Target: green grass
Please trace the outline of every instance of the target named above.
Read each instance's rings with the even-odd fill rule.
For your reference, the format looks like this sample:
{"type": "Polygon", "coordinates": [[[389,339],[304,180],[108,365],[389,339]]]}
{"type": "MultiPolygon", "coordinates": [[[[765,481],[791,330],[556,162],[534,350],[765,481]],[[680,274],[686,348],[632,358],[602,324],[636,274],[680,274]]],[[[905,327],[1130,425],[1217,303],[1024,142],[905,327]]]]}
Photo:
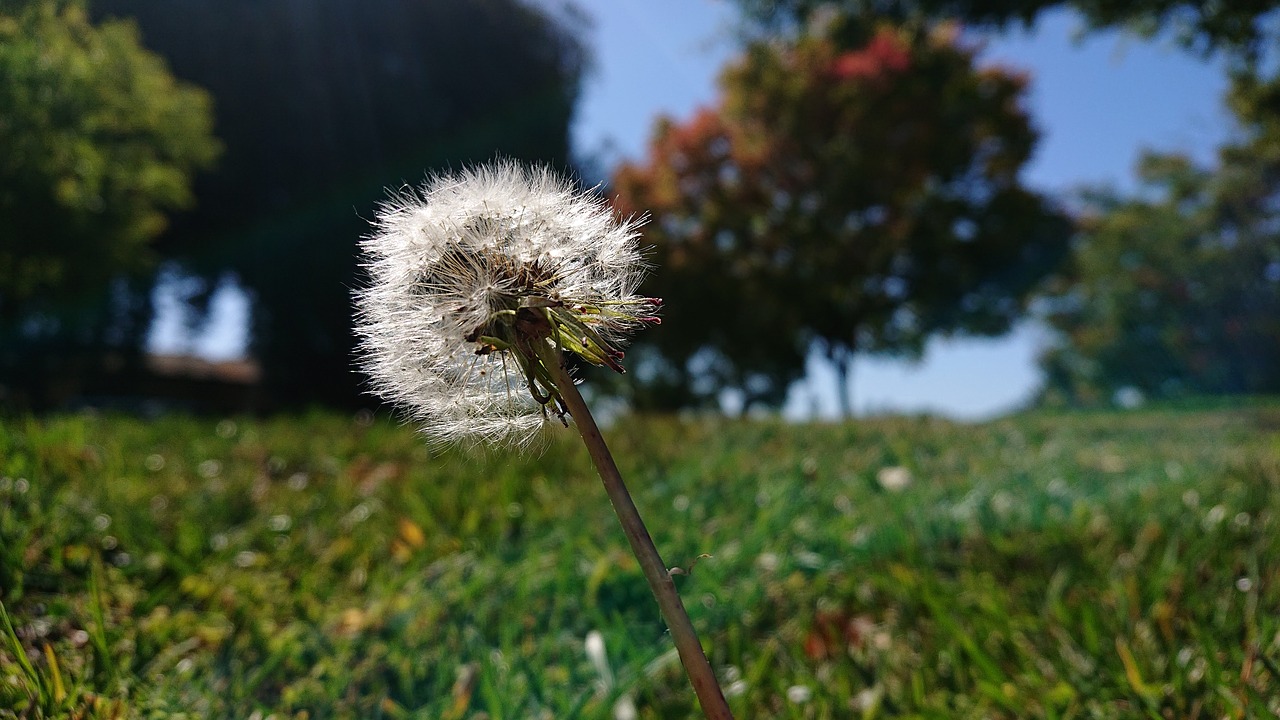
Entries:
{"type": "MultiPolygon", "coordinates": [[[[318,414],[269,420],[168,418],[157,422],[89,415],[0,421],[0,597],[11,625],[0,619],[0,718],[33,717],[612,718],[614,701],[627,694],[645,719],[696,717],[696,707],[645,584],[580,444],[567,432],[539,457],[431,452],[414,433],[391,422],[318,414]],[[604,635],[613,682],[608,685],[584,652],[584,637],[593,629],[604,635]]],[[[707,553],[678,584],[739,718],[1245,718],[1280,712],[1280,403],[1259,402],[1236,408],[1154,409],[1125,413],[1031,414],[971,427],[918,417],[816,426],[757,421],[641,419],[606,433],[667,563],[686,567],[707,553]],[[907,467],[913,482],[896,493],[878,485],[879,469],[907,467]]]]}

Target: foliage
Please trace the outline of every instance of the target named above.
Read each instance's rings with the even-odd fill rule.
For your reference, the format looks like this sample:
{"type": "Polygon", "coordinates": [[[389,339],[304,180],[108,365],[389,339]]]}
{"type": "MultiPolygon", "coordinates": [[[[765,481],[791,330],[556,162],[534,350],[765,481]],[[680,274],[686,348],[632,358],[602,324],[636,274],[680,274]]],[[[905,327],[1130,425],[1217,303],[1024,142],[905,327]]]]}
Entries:
{"type": "Polygon", "coordinates": [[[883,27],[860,49],[842,50],[826,38],[808,36],[791,43],[758,43],[722,75],[722,101],[686,122],[661,121],[644,163],[622,165],[613,179],[622,210],[654,214],[647,231],[661,269],[646,290],[669,301],[663,331],[649,339],[666,364],[655,380],[668,394],[659,404],[678,404],[694,397],[713,398],[726,387],[742,392],[749,401],[780,402],[789,383],[804,371],[804,357],[815,340],[842,370],[855,352],[918,354],[926,338],[936,332],[1001,333],[1020,314],[1027,293],[1065,251],[1069,224],[1044,198],[1022,186],[1017,177],[1037,138],[1022,106],[1025,79],[1000,69],[975,69],[973,53],[944,31],[927,34],[883,27]]]}
{"type": "Polygon", "coordinates": [[[417,184],[431,168],[455,167],[499,155],[566,165],[569,152],[569,124],[585,58],[570,21],[516,0],[487,0],[465,3],[331,0],[303,3],[281,0],[257,2],[96,0],[95,14],[135,18],[146,42],[170,61],[176,74],[207,87],[215,98],[218,134],[226,144],[225,160],[196,186],[197,208],[174,225],[159,248],[163,257],[205,283],[191,299],[197,316],[218,284],[232,278],[248,291],[252,302],[251,351],[264,367],[264,398],[278,403],[356,402],[360,379],[352,370],[351,290],[360,283],[355,248],[388,185],[417,184]]]}
{"type": "Polygon", "coordinates": [[[0,155],[0,348],[0,377],[12,381],[20,352],[29,352],[76,323],[80,305],[104,297],[110,279],[145,269],[154,258],[148,246],[165,227],[168,213],[190,205],[193,172],[210,165],[217,153],[209,96],[191,85],[174,80],[162,59],[144,49],[131,22],[89,23],[83,3],[25,0],[0,4],[0,155]]]}
{"type": "Polygon", "coordinates": [[[953,20],[979,26],[1004,27],[1014,23],[1031,25],[1041,13],[1054,8],[1067,7],[1080,13],[1092,29],[1123,27],[1149,36],[1168,31],[1184,46],[1203,53],[1224,51],[1242,60],[1253,61],[1276,40],[1273,21],[1277,3],[1267,0],[1223,0],[1215,2],[1183,0],[776,0],[738,0],[748,18],[759,27],[775,31],[787,27],[797,27],[832,13],[849,18],[932,22],[953,20]]]}
{"type": "Polygon", "coordinates": [[[1278,84],[1240,81],[1232,101],[1245,124],[1246,140],[1221,149],[1218,168],[1204,169],[1179,156],[1147,156],[1139,170],[1145,187],[1135,198],[1100,192],[1092,196],[1092,216],[1086,221],[1068,272],[1055,283],[1046,318],[1061,335],[1059,344],[1042,360],[1048,376],[1047,399],[1058,401],[1090,402],[1107,401],[1120,389],[1131,388],[1153,397],[1189,394],[1244,394],[1280,391],[1280,207],[1280,113],[1275,102],[1278,84]]]}
{"type": "MultiPolygon", "coordinates": [[[[628,693],[646,720],[694,717],[696,710],[641,577],[581,447],[566,438],[537,459],[503,455],[431,454],[412,430],[380,420],[321,415],[270,420],[165,418],[161,423],[86,415],[0,422],[0,596],[15,631],[0,634],[0,717],[39,717],[23,706],[43,698],[64,714],[92,717],[428,717],[611,718],[614,699],[628,693]],[[592,629],[603,633],[610,666],[605,676],[589,662],[582,641],[592,629]]],[[[637,420],[611,439],[668,563],[694,570],[677,578],[739,718],[1270,717],[1280,711],[1280,618],[1267,609],[1280,606],[1280,407],[1272,401],[1197,409],[1026,415],[983,425],[959,425],[919,417],[797,427],[773,422],[637,420]],[[877,482],[889,467],[912,478],[907,485],[877,482]]]]}

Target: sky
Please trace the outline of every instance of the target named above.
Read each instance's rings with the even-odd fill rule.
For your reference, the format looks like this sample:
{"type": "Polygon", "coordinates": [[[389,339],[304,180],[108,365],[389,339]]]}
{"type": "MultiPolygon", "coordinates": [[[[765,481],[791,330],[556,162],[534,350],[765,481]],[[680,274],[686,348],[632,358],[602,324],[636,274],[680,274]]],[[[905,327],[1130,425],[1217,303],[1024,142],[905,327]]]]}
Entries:
{"type": "MultiPolygon", "coordinates": [[[[1046,14],[1034,29],[985,38],[979,62],[1020,70],[1030,74],[1029,111],[1043,137],[1023,179],[1038,189],[1058,193],[1098,184],[1132,190],[1134,165],[1143,149],[1184,152],[1207,163],[1233,127],[1221,103],[1227,80],[1221,63],[1205,63],[1166,40],[1147,41],[1112,32],[1079,36],[1080,21],[1068,12],[1046,14]]],[[[733,5],[725,0],[577,0],[593,21],[586,39],[594,54],[594,68],[586,81],[573,131],[576,150],[609,166],[618,159],[642,157],[654,121],[661,114],[687,119],[697,107],[715,102],[717,73],[735,54],[733,5]]],[[[1007,337],[996,339],[934,339],[921,362],[859,357],[853,371],[854,412],[862,415],[889,412],[930,412],[958,419],[983,419],[1014,409],[1032,397],[1041,380],[1034,358],[1049,337],[1044,329],[1028,321],[1007,337]]],[[[170,289],[159,291],[160,317],[151,339],[154,351],[193,352],[215,359],[243,355],[248,307],[244,294],[228,288],[214,294],[209,331],[194,337],[183,331],[180,306],[170,289]]],[[[793,390],[784,413],[791,417],[832,417],[836,412],[834,373],[820,358],[810,358],[808,378],[793,390]]]]}

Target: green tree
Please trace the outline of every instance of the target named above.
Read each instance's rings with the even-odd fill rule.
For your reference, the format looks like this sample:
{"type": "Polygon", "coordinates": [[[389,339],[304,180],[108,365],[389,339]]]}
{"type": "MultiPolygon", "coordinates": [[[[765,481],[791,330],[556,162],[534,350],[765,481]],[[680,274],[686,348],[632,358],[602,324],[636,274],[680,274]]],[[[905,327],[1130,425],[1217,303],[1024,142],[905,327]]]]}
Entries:
{"type": "Polygon", "coordinates": [[[148,246],[165,228],[168,213],[190,205],[193,172],[211,164],[217,153],[209,98],[203,91],[173,78],[162,60],[142,47],[130,22],[91,23],[81,1],[11,0],[0,5],[0,203],[0,385],[29,386],[33,373],[48,369],[40,356],[53,347],[63,354],[109,341],[109,325],[119,334],[131,309],[107,302],[109,282],[146,269],[154,257],[148,246]]]}
{"type": "Polygon", "coordinates": [[[1273,18],[1268,18],[1280,5],[1268,0],[1220,0],[1213,2],[1190,0],[737,0],[748,19],[756,28],[771,32],[802,27],[818,17],[834,14],[848,18],[863,18],[873,21],[920,22],[957,21],[972,25],[1000,28],[1013,24],[1031,25],[1046,10],[1069,7],[1080,13],[1092,29],[1117,27],[1136,31],[1148,36],[1167,31],[1186,47],[1205,53],[1222,50],[1250,62],[1277,40],[1273,18]]]}
{"type": "Polygon", "coordinates": [[[670,404],[712,399],[723,389],[737,390],[751,403],[778,404],[790,382],[803,373],[806,352],[816,341],[842,375],[842,400],[848,403],[847,372],[855,352],[916,356],[933,333],[999,334],[1021,315],[1030,292],[1065,254],[1069,222],[1043,197],[1022,187],[1018,176],[1037,139],[1022,105],[1025,79],[1001,70],[975,68],[973,54],[945,29],[928,33],[881,26],[862,47],[846,51],[825,37],[803,37],[792,43],[757,43],[721,77],[722,101],[684,124],[663,121],[644,164],[625,164],[613,178],[621,209],[653,212],[648,232],[661,267],[648,290],[669,300],[663,333],[653,333],[652,349],[642,348],[642,361],[658,356],[660,371],[650,373],[665,395],[652,402],[670,404]]]}
{"type": "Polygon", "coordinates": [[[1067,271],[1052,284],[1045,319],[1059,332],[1059,342],[1041,359],[1047,375],[1046,400],[1086,404],[1109,401],[1120,389],[1133,388],[1150,397],[1280,392],[1280,111],[1280,85],[1240,78],[1231,99],[1248,138],[1221,149],[1217,168],[1202,168],[1178,155],[1150,155],[1140,164],[1141,192],[1130,198],[1110,192],[1094,193],[1067,271]]]}
{"type": "Polygon", "coordinates": [[[572,30],[574,19],[554,16],[520,0],[422,0],[317,0],[301,3],[290,0],[96,0],[96,13],[136,17],[146,42],[170,60],[176,74],[207,87],[215,98],[218,131],[228,150],[217,171],[202,178],[196,189],[200,206],[168,232],[161,250],[212,289],[223,276],[234,276],[252,297],[251,353],[263,364],[267,399],[279,404],[360,402],[360,379],[352,370],[351,289],[360,282],[355,246],[389,187],[419,183],[432,168],[456,167],[500,155],[566,166],[569,161],[569,128],[586,57],[572,30]]]}

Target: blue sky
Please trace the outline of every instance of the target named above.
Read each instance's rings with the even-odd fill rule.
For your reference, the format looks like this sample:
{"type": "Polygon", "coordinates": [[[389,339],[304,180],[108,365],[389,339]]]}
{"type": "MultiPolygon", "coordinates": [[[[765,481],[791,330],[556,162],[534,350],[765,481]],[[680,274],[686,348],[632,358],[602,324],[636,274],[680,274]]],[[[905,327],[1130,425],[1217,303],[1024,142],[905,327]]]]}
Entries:
{"type": "MultiPolygon", "coordinates": [[[[1117,33],[1094,34],[1077,41],[1078,20],[1067,12],[1046,15],[1031,33],[1019,31],[987,39],[980,59],[1031,73],[1030,112],[1043,137],[1025,177],[1033,186],[1058,193],[1097,183],[1131,189],[1133,165],[1143,148],[1186,152],[1206,162],[1232,129],[1220,99],[1227,85],[1222,65],[1202,62],[1165,40],[1145,41],[1117,33]]],[[[640,157],[655,119],[660,113],[682,118],[715,99],[715,79],[721,67],[735,55],[733,5],[725,0],[580,0],[579,4],[595,21],[587,39],[594,50],[596,68],[587,81],[574,131],[577,150],[609,160],[640,157]]],[[[1045,338],[1043,330],[1027,323],[1006,339],[939,339],[932,342],[922,363],[859,358],[853,374],[855,407],[859,413],[931,411],[958,418],[982,418],[1011,409],[1031,395],[1040,381],[1034,358],[1045,338]]],[[[160,351],[194,351],[213,358],[242,354],[247,307],[243,295],[229,290],[215,294],[212,330],[198,339],[183,339],[176,313],[163,313],[152,344],[160,351]]],[[[822,362],[812,359],[808,381],[793,391],[787,414],[830,416],[836,411],[833,374],[822,362]]]]}

